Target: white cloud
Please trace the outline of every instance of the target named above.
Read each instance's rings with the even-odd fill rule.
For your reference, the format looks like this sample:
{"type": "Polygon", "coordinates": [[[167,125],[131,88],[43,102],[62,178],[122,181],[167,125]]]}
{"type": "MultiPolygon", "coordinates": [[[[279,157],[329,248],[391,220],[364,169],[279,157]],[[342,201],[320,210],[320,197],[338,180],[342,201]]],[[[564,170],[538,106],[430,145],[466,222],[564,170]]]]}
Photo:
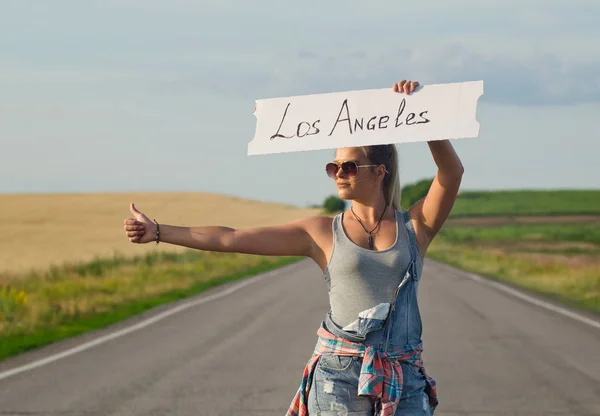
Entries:
{"type": "Polygon", "coordinates": [[[314,92],[337,91],[355,89],[385,87],[402,78],[417,79],[424,83],[436,83],[485,80],[485,100],[494,103],[530,105],[558,105],[600,101],[600,62],[594,60],[578,62],[563,61],[559,55],[538,54],[523,58],[504,55],[484,54],[457,44],[451,44],[444,47],[434,48],[410,49],[399,47],[394,55],[369,53],[365,51],[333,55],[299,52],[296,63],[288,66],[288,71],[279,71],[276,90],[284,89],[294,95],[305,89],[314,92]]]}
{"type": "Polygon", "coordinates": [[[35,67],[3,62],[0,66],[0,85],[19,83],[23,85],[63,84],[67,90],[74,84],[85,84],[97,90],[106,87],[111,89],[120,88],[124,92],[142,88],[159,96],[175,96],[179,94],[214,94],[251,100],[270,97],[374,88],[385,88],[397,80],[405,78],[416,79],[425,84],[481,80],[485,81],[485,94],[482,100],[492,103],[548,106],[592,102],[600,102],[600,62],[594,59],[575,61],[564,59],[558,54],[534,54],[524,57],[514,56],[504,53],[484,53],[456,43],[438,47],[407,48],[400,46],[394,49],[394,54],[368,51],[363,49],[341,50],[329,53],[301,49],[288,52],[277,59],[268,53],[261,57],[246,53],[237,55],[233,52],[204,59],[181,53],[140,65],[78,66],[51,66],[35,67]]]}
{"type": "Polygon", "coordinates": [[[12,62],[0,62],[0,86],[15,83],[22,85],[56,84],[67,90],[74,84],[127,91],[142,88],[162,96],[211,93],[251,100],[274,96],[385,87],[400,77],[418,78],[424,84],[479,79],[486,81],[486,93],[482,100],[498,103],[544,105],[600,101],[600,49],[591,46],[600,26],[600,4],[595,0],[492,0],[484,2],[473,0],[418,2],[412,5],[356,2],[320,2],[309,0],[301,4],[285,5],[273,0],[257,3],[178,0],[167,3],[132,0],[95,0],[83,3],[69,0],[33,8],[14,2],[0,18],[0,54],[12,62]]]}

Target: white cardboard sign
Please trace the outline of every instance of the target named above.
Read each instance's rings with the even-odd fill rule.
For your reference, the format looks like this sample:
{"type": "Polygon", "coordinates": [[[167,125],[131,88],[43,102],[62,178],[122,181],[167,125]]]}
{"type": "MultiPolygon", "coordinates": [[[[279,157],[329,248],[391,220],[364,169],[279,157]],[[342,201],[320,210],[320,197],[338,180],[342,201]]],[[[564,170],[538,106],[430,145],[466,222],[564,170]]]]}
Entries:
{"type": "Polygon", "coordinates": [[[297,96],[257,100],[254,113],[257,119],[255,136],[248,146],[248,155],[266,154],[382,144],[479,137],[479,126],[476,117],[478,99],[483,93],[483,81],[440,84],[422,86],[410,95],[394,92],[389,88],[297,96]]]}

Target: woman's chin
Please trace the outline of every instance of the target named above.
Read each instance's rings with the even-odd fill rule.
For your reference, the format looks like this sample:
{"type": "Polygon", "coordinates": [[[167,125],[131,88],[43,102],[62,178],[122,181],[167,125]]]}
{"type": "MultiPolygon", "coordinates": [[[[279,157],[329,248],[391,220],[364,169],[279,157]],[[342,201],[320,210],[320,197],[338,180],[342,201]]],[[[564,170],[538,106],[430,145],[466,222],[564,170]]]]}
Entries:
{"type": "Polygon", "coordinates": [[[346,200],[350,200],[352,199],[352,195],[350,191],[346,189],[338,189],[338,195],[341,199],[346,200]]]}

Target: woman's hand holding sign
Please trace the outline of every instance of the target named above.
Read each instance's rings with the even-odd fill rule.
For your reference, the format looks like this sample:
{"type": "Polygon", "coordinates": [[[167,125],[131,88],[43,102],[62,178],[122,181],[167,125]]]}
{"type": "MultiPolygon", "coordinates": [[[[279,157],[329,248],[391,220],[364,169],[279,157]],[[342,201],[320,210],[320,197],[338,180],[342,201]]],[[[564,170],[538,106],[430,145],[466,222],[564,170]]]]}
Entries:
{"type": "Polygon", "coordinates": [[[419,82],[403,80],[393,85],[393,91],[396,92],[404,93],[409,94],[415,91],[419,86],[419,82]]]}

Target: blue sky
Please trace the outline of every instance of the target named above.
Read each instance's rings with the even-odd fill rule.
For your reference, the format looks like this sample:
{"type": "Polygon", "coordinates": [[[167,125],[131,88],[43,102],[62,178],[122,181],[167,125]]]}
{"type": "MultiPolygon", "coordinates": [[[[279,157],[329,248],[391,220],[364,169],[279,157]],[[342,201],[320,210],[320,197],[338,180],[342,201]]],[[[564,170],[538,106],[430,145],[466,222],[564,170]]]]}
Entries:
{"type": "MultiPolygon", "coordinates": [[[[480,138],[452,141],[466,167],[462,189],[600,188],[600,141],[598,123],[600,108],[600,3],[596,0],[540,0],[392,2],[318,1],[289,2],[197,1],[104,0],[33,2],[9,0],[0,3],[0,193],[63,192],[202,191],[301,205],[321,202],[336,190],[324,172],[324,164],[334,155],[332,150],[256,156],[246,155],[256,125],[252,112],[255,99],[358,89],[385,88],[406,77],[425,84],[485,80],[485,94],[479,103],[480,138]]],[[[436,169],[425,142],[399,145],[402,184],[433,176],[436,169]]]]}

